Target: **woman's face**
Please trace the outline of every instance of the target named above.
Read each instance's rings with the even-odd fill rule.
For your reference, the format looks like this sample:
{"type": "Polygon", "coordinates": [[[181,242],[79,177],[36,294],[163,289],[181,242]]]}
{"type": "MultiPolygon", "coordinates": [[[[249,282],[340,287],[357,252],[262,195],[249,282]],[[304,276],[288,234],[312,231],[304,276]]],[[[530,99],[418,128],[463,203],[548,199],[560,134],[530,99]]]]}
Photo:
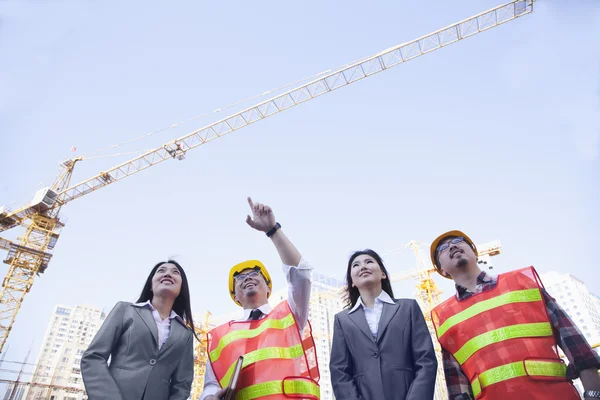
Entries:
{"type": "Polygon", "coordinates": [[[387,277],[377,262],[372,256],[365,254],[355,257],[350,266],[351,270],[350,271],[353,285],[359,289],[362,287],[366,287],[376,285],[381,285],[381,281],[387,277]]]}
{"type": "Polygon", "coordinates": [[[152,279],[152,292],[156,295],[164,296],[167,295],[170,297],[176,298],[181,293],[182,278],[180,270],[178,269],[176,265],[170,263],[166,263],[158,267],[152,279]]]}

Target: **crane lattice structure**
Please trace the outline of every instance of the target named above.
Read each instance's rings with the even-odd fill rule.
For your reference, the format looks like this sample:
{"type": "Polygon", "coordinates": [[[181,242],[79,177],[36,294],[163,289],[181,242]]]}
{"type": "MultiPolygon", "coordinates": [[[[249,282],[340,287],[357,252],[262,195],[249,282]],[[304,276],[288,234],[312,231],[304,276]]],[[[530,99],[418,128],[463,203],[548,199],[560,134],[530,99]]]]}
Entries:
{"type": "Polygon", "coordinates": [[[356,62],[337,69],[314,80],[236,113],[161,146],[69,187],[75,165],[84,158],[78,157],[64,161],[61,165],[63,169],[59,177],[52,186],[38,191],[30,203],[13,211],[0,207],[0,232],[20,226],[25,227],[25,234],[18,238],[18,243],[0,238],[0,247],[9,252],[4,262],[10,266],[3,281],[0,296],[0,353],[3,349],[25,296],[30,291],[36,276],[46,270],[63,225],[59,217],[60,209],[69,202],[170,159],[183,160],[188,151],[218,138],[295,106],[411,60],[531,13],[535,0],[514,0],[409,42],[398,45],[356,62]]]}
{"type": "Polygon", "coordinates": [[[196,340],[194,351],[195,354],[194,359],[194,378],[192,386],[191,400],[198,400],[202,393],[204,385],[204,379],[208,357],[207,350],[207,335],[211,328],[210,323],[211,313],[207,311],[204,320],[195,325],[196,334],[200,341],[196,340]]]}

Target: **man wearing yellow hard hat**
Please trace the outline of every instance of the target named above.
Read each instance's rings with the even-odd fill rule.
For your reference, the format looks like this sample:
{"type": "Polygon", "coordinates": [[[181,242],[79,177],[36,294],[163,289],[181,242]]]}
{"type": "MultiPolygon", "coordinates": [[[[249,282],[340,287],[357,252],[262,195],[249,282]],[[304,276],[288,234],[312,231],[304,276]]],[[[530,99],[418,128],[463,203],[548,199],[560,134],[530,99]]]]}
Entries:
{"type": "Polygon", "coordinates": [[[272,400],[291,398],[318,400],[320,396],[318,383],[319,377],[315,348],[308,321],[309,303],[311,288],[311,268],[282,230],[269,206],[248,200],[253,215],[246,220],[249,226],[265,233],[273,243],[281,259],[288,286],[288,298],[273,308],[267,303],[272,290],[271,277],[263,264],[257,260],[244,261],[231,268],[228,283],[229,294],[234,302],[243,308],[243,317],[219,326],[209,332],[207,343],[208,362],[206,366],[204,389],[200,400],[219,400],[231,394],[229,389],[238,358],[244,356],[243,364],[236,386],[234,398],[253,399],[267,397],[272,400]]]}
{"type": "Polygon", "coordinates": [[[456,294],[432,310],[432,319],[442,350],[444,367],[449,399],[480,399],[493,400],[516,399],[538,399],[575,400],[580,398],[571,380],[580,377],[585,390],[584,395],[586,399],[600,398],[600,358],[591,348],[580,331],[556,302],[544,289],[541,280],[533,267],[524,268],[493,276],[481,271],[477,262],[478,253],[474,242],[463,232],[454,229],[439,236],[430,245],[430,255],[433,264],[442,277],[455,280],[456,294]],[[570,362],[568,368],[560,358],[557,349],[557,345],[561,347],[570,362]]]}

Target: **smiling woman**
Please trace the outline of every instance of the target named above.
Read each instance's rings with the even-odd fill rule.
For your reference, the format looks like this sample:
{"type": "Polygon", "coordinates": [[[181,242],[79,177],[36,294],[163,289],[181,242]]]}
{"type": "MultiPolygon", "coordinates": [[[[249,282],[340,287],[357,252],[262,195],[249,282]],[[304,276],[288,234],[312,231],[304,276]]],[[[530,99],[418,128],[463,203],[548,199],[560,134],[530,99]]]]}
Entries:
{"type": "Polygon", "coordinates": [[[383,399],[419,399],[427,400],[433,398],[437,367],[437,363],[430,335],[422,313],[416,301],[412,299],[395,299],[388,274],[381,258],[375,251],[368,249],[356,252],[349,258],[346,275],[346,295],[347,309],[336,315],[330,363],[330,368],[333,390],[336,398],[352,400],[383,399]]]}
{"type": "Polygon", "coordinates": [[[193,380],[193,344],[194,328],[192,318],[188,281],[184,269],[176,262],[172,260],[156,264],[147,278],[137,303],[119,302],[110,313],[83,356],[81,362],[82,374],[89,400],[104,399],[127,400],[184,400],[188,398],[193,380]]]}

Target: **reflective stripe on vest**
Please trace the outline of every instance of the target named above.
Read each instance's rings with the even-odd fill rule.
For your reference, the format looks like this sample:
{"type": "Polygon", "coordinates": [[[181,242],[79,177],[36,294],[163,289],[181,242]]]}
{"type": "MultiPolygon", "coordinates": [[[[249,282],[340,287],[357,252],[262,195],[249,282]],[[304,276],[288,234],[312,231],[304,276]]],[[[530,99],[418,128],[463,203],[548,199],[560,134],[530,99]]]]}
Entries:
{"type": "Polygon", "coordinates": [[[437,328],[437,337],[439,338],[452,327],[476,315],[507,304],[522,302],[530,302],[541,301],[542,299],[541,292],[537,289],[527,289],[525,290],[519,290],[510,292],[475,304],[461,312],[447,319],[442,325],[437,328]]]}
{"type": "Polygon", "coordinates": [[[310,324],[307,320],[304,330],[300,331],[287,301],[283,301],[262,319],[249,321],[232,321],[221,325],[211,330],[207,336],[207,347],[209,359],[217,380],[223,388],[230,385],[238,358],[243,355],[243,364],[237,386],[236,399],[250,399],[267,398],[275,400],[284,400],[290,396],[308,400],[318,400],[320,394],[318,382],[319,376],[314,344],[310,324]]]}
{"type": "Polygon", "coordinates": [[[540,377],[549,377],[564,378],[566,375],[567,365],[558,362],[526,360],[523,362],[515,362],[490,369],[481,373],[471,384],[474,397],[478,396],[484,388],[490,385],[514,378],[527,376],[540,377]]]}
{"type": "Polygon", "coordinates": [[[484,347],[510,339],[532,337],[544,337],[553,336],[553,332],[550,323],[543,323],[519,324],[496,329],[485,333],[475,337],[466,342],[457,352],[453,354],[459,364],[463,364],[476,352],[484,347]]]}
{"type": "Polygon", "coordinates": [[[436,329],[436,334],[443,349],[456,357],[463,373],[469,379],[472,393],[477,400],[526,398],[534,400],[558,399],[565,400],[575,400],[579,397],[572,383],[566,379],[566,367],[559,357],[554,333],[545,302],[543,289],[537,273],[532,266],[502,274],[498,278],[495,286],[460,301],[454,296],[432,309],[432,321],[436,329]]]}
{"type": "Polygon", "coordinates": [[[214,350],[210,351],[209,356],[212,362],[214,362],[218,360],[223,349],[229,344],[237,340],[253,338],[259,335],[268,329],[278,329],[283,330],[295,324],[294,316],[291,313],[281,319],[277,320],[267,320],[258,327],[254,329],[232,331],[223,336],[219,341],[217,346],[214,350]]]}
{"type": "Polygon", "coordinates": [[[236,400],[250,400],[260,398],[265,396],[281,394],[292,395],[291,397],[299,397],[299,395],[307,395],[301,398],[313,397],[317,400],[320,396],[320,389],[318,385],[309,380],[299,379],[288,379],[284,380],[280,380],[270,381],[249,386],[238,391],[236,396],[236,400]]]}
{"type": "MultiPolygon", "coordinates": [[[[244,358],[242,368],[244,368],[259,361],[270,359],[290,359],[302,356],[304,352],[303,345],[299,344],[294,346],[286,348],[280,347],[275,347],[260,349],[244,354],[244,358]]],[[[235,368],[237,361],[231,364],[223,378],[219,382],[222,388],[228,386],[235,368]]]]}

